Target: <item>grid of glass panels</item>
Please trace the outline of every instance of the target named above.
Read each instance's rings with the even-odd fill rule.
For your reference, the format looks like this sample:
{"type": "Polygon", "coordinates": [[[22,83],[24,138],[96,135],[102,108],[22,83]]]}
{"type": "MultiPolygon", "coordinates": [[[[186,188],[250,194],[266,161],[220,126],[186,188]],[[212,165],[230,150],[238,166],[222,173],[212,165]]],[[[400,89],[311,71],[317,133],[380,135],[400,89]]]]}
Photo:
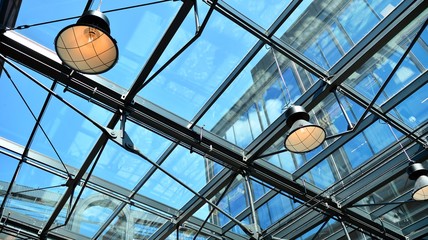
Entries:
{"type": "MultiPolygon", "coordinates": [[[[114,69],[71,90],[63,80],[41,74],[33,66],[17,65],[55,93],[55,98],[6,62],[0,76],[2,102],[0,110],[8,115],[0,118],[0,168],[2,216],[7,212],[12,221],[24,221],[31,227],[69,237],[119,239],[206,239],[223,235],[233,239],[249,239],[249,233],[258,228],[271,234],[279,233],[287,217],[300,210],[301,200],[256,179],[248,184],[245,180],[246,171],[230,167],[229,161],[211,156],[212,145],[205,146],[210,150],[203,154],[188,146],[186,136],[172,137],[162,132],[162,128],[172,128],[186,121],[188,129],[197,124],[203,131],[194,133],[195,144],[209,144],[203,130],[220,137],[213,146],[230,144],[245,155],[245,148],[260,139],[283,114],[286,109],[325,81],[312,75],[305,64],[328,70],[342,61],[353,48],[358,48],[366,38],[374,37],[371,30],[382,27],[383,20],[398,17],[401,4],[411,4],[398,1],[295,1],[267,2],[219,1],[199,38],[173,61],[137,94],[142,99],[165,110],[172,118],[155,126],[139,121],[116,117],[120,112],[105,106],[90,96],[86,100],[75,94],[94,83],[124,91],[142,83],[140,75],[157,44],[164,38],[171,40],[151,71],[151,75],[196,34],[200,23],[207,15],[210,1],[198,2],[183,19],[176,33],[171,36],[163,35],[187,1],[143,2],[77,1],[70,2],[45,1],[41,2],[17,1],[11,5],[19,10],[15,26],[24,26],[11,30],[48,49],[54,50],[53,40],[61,28],[75,22],[86,7],[99,9],[107,13],[120,50],[119,62],[114,69]],[[228,9],[255,29],[267,30],[288,12],[277,32],[267,33],[268,41],[260,39],[247,30],[232,16],[228,16],[220,9],[228,9]],[[117,145],[117,138],[101,127],[110,123],[117,126],[113,130],[123,138],[121,122],[126,124],[126,132],[134,145],[117,145]],[[280,51],[269,46],[270,41],[280,41],[285,48],[280,51]],[[221,179],[229,171],[238,173],[234,178],[221,179]],[[86,169],[81,178],[73,182],[81,167],[86,169]],[[290,53],[294,51],[307,58],[300,61],[290,53]],[[80,114],[69,107],[64,100],[79,108],[80,114]],[[98,141],[107,135],[111,139],[100,145],[98,141]],[[208,192],[211,187],[217,189],[214,193],[208,192]]],[[[273,139],[262,155],[270,155],[263,159],[279,169],[291,181],[297,180],[305,191],[315,191],[320,198],[341,192],[341,182],[360,173],[363,177],[385,157],[393,159],[396,153],[387,151],[401,139],[409,138],[415,144],[421,144],[422,140],[409,137],[411,131],[417,129],[417,136],[426,136],[426,83],[426,64],[428,56],[427,34],[425,30],[375,103],[375,107],[384,108],[398,102],[386,112],[372,112],[360,119],[367,105],[375,96],[427,16],[426,9],[391,40],[387,42],[344,81],[336,99],[331,92],[309,109],[311,120],[325,128],[328,135],[340,134],[362,119],[364,127],[346,137],[330,139],[314,151],[303,154],[293,154],[283,151],[283,136],[273,139]],[[303,173],[299,170],[316,161],[309,169],[303,173]],[[326,157],[320,158],[324,152],[331,152],[326,157]],[[293,180],[295,172],[301,174],[293,180]]],[[[398,229],[411,236],[413,224],[425,220],[423,203],[409,203],[395,207],[369,206],[360,208],[370,215],[368,221],[384,218],[388,229],[398,229]]],[[[354,239],[368,239],[370,234],[348,223],[346,230],[336,218],[308,229],[295,220],[293,238],[310,239],[315,236],[344,238],[347,230],[354,239]]],[[[407,196],[412,184],[405,173],[391,183],[384,182],[375,192],[357,197],[358,203],[390,202],[407,196]]],[[[2,217],[3,225],[13,232],[14,225],[2,217]]],[[[422,162],[426,160],[419,151],[415,156],[422,162]]],[[[2,0],[1,7],[8,5],[2,0]]],[[[311,211],[320,210],[312,206],[311,211]]]]}

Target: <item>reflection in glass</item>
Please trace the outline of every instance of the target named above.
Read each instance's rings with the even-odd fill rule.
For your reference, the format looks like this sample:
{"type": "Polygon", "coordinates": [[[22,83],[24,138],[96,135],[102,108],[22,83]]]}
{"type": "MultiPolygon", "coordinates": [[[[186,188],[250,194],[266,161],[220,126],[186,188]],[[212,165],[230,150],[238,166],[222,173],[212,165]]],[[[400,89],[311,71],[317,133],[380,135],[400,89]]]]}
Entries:
{"type": "Polygon", "coordinates": [[[64,185],[66,180],[54,175],[24,163],[21,168],[15,182],[14,182],[11,193],[8,198],[5,207],[11,214],[12,219],[14,214],[18,213],[29,217],[30,221],[29,223],[40,227],[48,220],[54,209],[57,203],[66,189],[64,185]]]}
{"type": "MultiPolygon", "coordinates": [[[[390,202],[413,189],[414,181],[409,180],[407,172],[394,180],[388,183],[379,189],[357,202],[356,204],[368,204],[385,203],[390,202]]],[[[361,209],[369,213],[373,212],[373,211],[382,207],[382,205],[368,205],[370,206],[358,207],[361,209]]]]}
{"type": "Polygon", "coordinates": [[[274,53],[277,57],[282,72],[282,76],[280,76],[271,50],[267,50],[263,48],[232,83],[199,122],[204,125],[214,133],[239,146],[244,148],[281,115],[285,108],[291,104],[306,90],[305,86],[311,86],[314,82],[308,73],[286,58],[278,53],[274,53]]]}
{"type": "Polygon", "coordinates": [[[293,202],[293,200],[288,198],[281,194],[277,194],[277,195],[268,201],[268,202],[257,209],[257,215],[259,219],[259,224],[262,229],[266,229],[296,208],[296,203],[293,202]]]}
{"type": "MultiPolygon", "coordinates": [[[[213,12],[207,24],[202,35],[176,59],[145,87],[140,91],[139,95],[148,100],[188,120],[192,119],[217,88],[232,71],[242,58],[256,42],[257,38],[215,11],[213,12]]],[[[195,31],[194,16],[190,13],[178,33],[174,37],[171,44],[165,51],[163,56],[173,54],[187,42],[187,36],[193,37],[195,31]]]]}
{"type": "Polygon", "coordinates": [[[289,0],[283,1],[270,0],[268,1],[250,1],[228,0],[223,0],[223,2],[235,9],[239,12],[246,16],[251,21],[253,21],[260,26],[267,30],[269,27],[276,19],[290,2],[289,0]]]}
{"type": "Polygon", "coordinates": [[[274,35],[289,44],[319,65],[326,69],[330,68],[345,54],[368,33],[399,4],[400,0],[392,0],[384,1],[380,0],[368,1],[361,0],[349,1],[340,1],[336,0],[326,1],[317,0],[315,1],[303,1],[284,24],[274,35]]]}
{"type": "MultiPolygon", "coordinates": [[[[421,16],[411,23],[378,52],[374,54],[371,58],[345,81],[345,83],[359,92],[369,100],[373,99],[400,59],[420,28],[421,19],[424,16],[421,16]]],[[[425,72],[427,68],[422,64],[428,55],[428,48],[422,46],[426,45],[428,30],[425,29],[424,34],[419,38],[414,46],[399,67],[386,86],[386,87],[375,103],[380,105],[417,78],[421,73],[425,72]]]]}
{"type": "Polygon", "coordinates": [[[422,201],[414,201],[416,202],[405,203],[394,209],[381,216],[381,218],[390,223],[400,228],[405,228],[411,224],[416,222],[427,217],[426,212],[428,211],[426,202],[422,201]]]}
{"type": "Polygon", "coordinates": [[[409,126],[409,127],[416,128],[427,122],[428,116],[428,111],[425,110],[428,109],[428,99],[426,94],[428,91],[428,83],[423,86],[406,99],[396,106],[396,108],[390,112],[394,114],[400,120],[409,126]]]}
{"type": "MultiPolygon", "coordinates": [[[[85,188],[80,199],[79,200],[75,209],[71,214],[70,220],[66,226],[63,229],[89,237],[93,237],[97,232],[100,228],[112,214],[119,204],[119,201],[103,194],[87,188],[85,188]]],[[[75,199],[82,188],[77,187],[73,196],[75,199]]],[[[64,206],[63,211],[67,211],[65,210],[68,209],[68,203],[64,206]]],[[[56,220],[59,224],[62,220],[61,218],[56,220]]],[[[73,204],[77,200],[73,199],[73,204]]]]}

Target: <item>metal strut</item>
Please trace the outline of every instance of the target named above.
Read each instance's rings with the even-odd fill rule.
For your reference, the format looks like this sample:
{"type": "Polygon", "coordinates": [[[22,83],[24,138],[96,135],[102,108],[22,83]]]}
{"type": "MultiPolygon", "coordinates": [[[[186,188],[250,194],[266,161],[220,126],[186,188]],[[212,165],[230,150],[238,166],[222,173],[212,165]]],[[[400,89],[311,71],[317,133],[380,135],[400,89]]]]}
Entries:
{"type": "Polygon", "coordinates": [[[110,140],[111,140],[126,150],[139,156],[146,160],[156,168],[178,183],[191,192],[196,196],[203,200],[209,205],[224,215],[232,221],[242,229],[244,233],[253,238],[254,234],[254,231],[250,229],[245,225],[241,222],[233,217],[208,199],[197,192],[180,180],[177,177],[170,173],[158,164],[146,156],[142,153],[140,151],[133,143],[129,136],[125,130],[126,113],[122,113],[122,117],[121,128],[119,131],[106,128],[106,129],[110,134],[110,140]]]}

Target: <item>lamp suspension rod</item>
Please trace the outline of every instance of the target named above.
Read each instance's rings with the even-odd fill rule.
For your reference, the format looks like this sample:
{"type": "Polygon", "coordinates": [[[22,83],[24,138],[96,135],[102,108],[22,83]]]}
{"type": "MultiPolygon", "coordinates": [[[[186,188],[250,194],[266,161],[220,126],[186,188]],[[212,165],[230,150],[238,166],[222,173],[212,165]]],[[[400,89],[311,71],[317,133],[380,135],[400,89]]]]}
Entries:
{"type": "Polygon", "coordinates": [[[285,80],[282,73],[277,57],[273,48],[270,48],[272,52],[276,66],[278,73],[279,74],[286,91],[287,95],[289,99],[288,104],[286,100],[286,105],[288,105],[290,104],[292,100],[291,95],[285,80]]]}
{"type": "MultiPolygon", "coordinates": [[[[200,233],[205,225],[208,221],[213,212],[214,212],[215,208],[212,208],[202,224],[201,225],[198,230],[195,234],[193,238],[193,240],[196,240],[197,237],[200,233]]],[[[223,192],[218,199],[217,204],[221,201],[228,191],[235,179],[238,173],[235,173],[234,176],[233,180],[231,180],[225,188],[223,192]]]]}
{"type": "Polygon", "coordinates": [[[353,129],[354,127],[348,115],[339,98],[337,94],[337,89],[334,89],[333,92],[334,95],[343,114],[347,122],[349,129],[353,129]]]}
{"type": "Polygon", "coordinates": [[[414,162],[410,157],[404,147],[401,142],[396,135],[393,130],[393,129],[390,124],[386,122],[386,123],[395,139],[397,141],[401,148],[403,152],[406,156],[407,160],[412,163],[414,162]]]}
{"type": "Polygon", "coordinates": [[[354,129],[358,127],[362,122],[362,121],[373,106],[388,84],[399,68],[404,60],[405,60],[408,54],[421,35],[423,33],[428,22],[428,18],[422,25],[421,27],[415,36],[412,40],[407,48],[396,64],[391,72],[383,83],[374,97],[367,107],[362,115],[359,119],[357,123],[355,124],[354,129]]]}

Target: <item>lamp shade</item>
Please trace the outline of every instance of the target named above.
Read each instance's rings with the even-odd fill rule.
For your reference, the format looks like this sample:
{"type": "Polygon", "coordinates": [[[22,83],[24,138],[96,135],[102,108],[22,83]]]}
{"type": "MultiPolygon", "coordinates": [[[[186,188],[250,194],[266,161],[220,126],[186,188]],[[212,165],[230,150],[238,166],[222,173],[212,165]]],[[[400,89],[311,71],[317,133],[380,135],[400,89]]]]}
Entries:
{"type": "Polygon", "coordinates": [[[416,180],[414,188],[412,195],[412,198],[417,201],[428,200],[428,170],[424,168],[422,164],[420,163],[412,163],[407,169],[407,171],[409,175],[409,179],[414,180],[416,180]]]}
{"type": "Polygon", "coordinates": [[[309,123],[309,115],[302,106],[292,106],[287,109],[285,113],[286,119],[286,124],[290,129],[286,136],[284,143],[285,148],[290,152],[301,153],[307,152],[312,150],[320,146],[325,139],[326,135],[323,128],[315,124],[309,123]]]}
{"type": "Polygon", "coordinates": [[[77,71],[88,74],[97,74],[105,72],[112,68],[116,63],[118,59],[118,48],[115,40],[110,35],[110,31],[108,18],[102,13],[96,10],[89,10],[79,18],[76,24],[68,26],[60,31],[55,40],[55,48],[58,55],[65,65],[77,71]]]}

